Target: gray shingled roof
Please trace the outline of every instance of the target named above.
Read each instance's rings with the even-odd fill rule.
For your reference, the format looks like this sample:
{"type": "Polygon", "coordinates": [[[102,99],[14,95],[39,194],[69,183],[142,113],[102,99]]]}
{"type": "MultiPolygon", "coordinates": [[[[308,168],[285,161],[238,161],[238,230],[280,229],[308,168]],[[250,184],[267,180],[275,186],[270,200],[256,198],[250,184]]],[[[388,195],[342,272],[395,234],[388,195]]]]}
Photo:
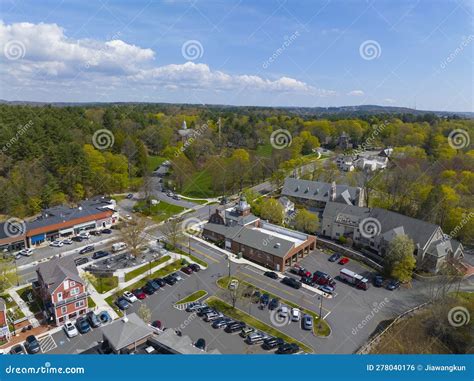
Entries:
{"type": "Polygon", "coordinates": [[[107,325],[102,328],[103,336],[116,351],[118,351],[147,337],[152,335],[153,331],[149,326],[134,313],[126,315],[126,319],[122,318],[115,321],[107,325]]]}
{"type": "Polygon", "coordinates": [[[232,238],[244,227],[240,225],[228,226],[220,224],[208,223],[207,223],[203,225],[203,229],[211,231],[224,236],[227,238],[232,238]]]}
{"type": "Polygon", "coordinates": [[[158,335],[153,337],[150,341],[152,342],[156,342],[160,345],[165,347],[179,354],[193,354],[197,355],[202,354],[220,354],[220,351],[215,349],[210,351],[203,351],[195,347],[190,337],[185,335],[179,336],[176,333],[173,329],[167,329],[158,335]]]}
{"type": "MultiPolygon", "coordinates": [[[[286,196],[318,201],[329,202],[331,198],[329,198],[332,185],[329,183],[314,181],[292,178],[286,178],[281,194],[286,196]]],[[[340,203],[345,201],[344,195],[348,193],[350,198],[350,202],[354,203],[354,200],[358,200],[361,188],[352,187],[345,185],[336,185],[336,198],[340,203]]]]}
{"type": "Polygon", "coordinates": [[[244,228],[232,239],[236,242],[261,251],[283,258],[294,246],[294,242],[277,237],[267,234],[255,229],[248,228],[244,228]]]}
{"type": "Polygon", "coordinates": [[[83,280],[80,277],[78,273],[76,265],[72,256],[67,256],[65,257],[52,259],[43,263],[39,264],[37,270],[41,275],[45,283],[51,286],[53,290],[57,288],[65,279],[70,279],[78,282],[83,284],[83,280]]]}
{"type": "Polygon", "coordinates": [[[340,214],[346,214],[359,217],[360,221],[369,217],[377,219],[380,222],[381,230],[380,234],[384,235],[386,232],[388,236],[398,231],[390,232],[396,228],[401,233],[400,227],[403,227],[403,231],[417,244],[424,248],[434,234],[440,227],[437,225],[380,208],[369,208],[353,206],[332,202],[328,202],[323,213],[323,218],[335,219],[340,214]]]}

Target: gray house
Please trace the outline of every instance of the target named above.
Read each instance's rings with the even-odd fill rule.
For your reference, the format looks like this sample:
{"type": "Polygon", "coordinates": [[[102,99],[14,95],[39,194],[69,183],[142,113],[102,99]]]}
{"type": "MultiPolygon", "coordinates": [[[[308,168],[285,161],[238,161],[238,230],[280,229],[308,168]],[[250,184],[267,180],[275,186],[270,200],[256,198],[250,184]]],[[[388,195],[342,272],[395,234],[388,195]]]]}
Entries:
{"type": "Polygon", "coordinates": [[[321,235],[336,239],[343,237],[352,239],[354,244],[361,247],[363,251],[374,259],[382,259],[386,252],[390,242],[398,235],[408,235],[413,241],[416,248],[414,254],[417,259],[417,268],[436,273],[447,259],[463,258],[463,247],[461,243],[444,234],[440,226],[383,209],[379,208],[369,208],[343,204],[332,202],[328,202],[323,213],[320,231],[321,235]]]}

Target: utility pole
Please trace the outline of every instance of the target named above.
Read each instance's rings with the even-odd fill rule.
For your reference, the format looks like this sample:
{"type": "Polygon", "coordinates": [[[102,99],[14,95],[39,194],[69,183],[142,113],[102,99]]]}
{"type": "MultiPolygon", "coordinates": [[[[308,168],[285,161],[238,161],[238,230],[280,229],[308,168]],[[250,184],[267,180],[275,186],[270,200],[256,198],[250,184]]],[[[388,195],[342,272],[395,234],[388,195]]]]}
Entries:
{"type": "Polygon", "coordinates": [[[322,327],[321,320],[323,319],[322,314],[323,297],[321,294],[319,297],[320,302],[319,315],[319,321],[318,326],[320,331],[322,327]]]}
{"type": "Polygon", "coordinates": [[[228,256],[228,276],[230,279],[231,275],[231,267],[230,256],[228,256]]]}

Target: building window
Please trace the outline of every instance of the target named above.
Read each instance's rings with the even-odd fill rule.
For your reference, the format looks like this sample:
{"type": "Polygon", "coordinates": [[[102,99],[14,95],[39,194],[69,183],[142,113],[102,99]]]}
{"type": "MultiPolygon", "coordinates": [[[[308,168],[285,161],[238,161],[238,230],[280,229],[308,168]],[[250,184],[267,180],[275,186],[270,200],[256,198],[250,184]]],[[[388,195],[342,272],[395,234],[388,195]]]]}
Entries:
{"type": "Polygon", "coordinates": [[[58,292],[57,295],[57,301],[62,301],[63,297],[63,296],[62,292],[58,292]]]}
{"type": "Polygon", "coordinates": [[[76,287],[72,289],[71,292],[71,296],[73,296],[79,294],[79,287],[76,287]]]}
{"type": "Polygon", "coordinates": [[[70,286],[72,287],[76,285],[76,282],[74,281],[70,281],[70,286]]]}
{"type": "Polygon", "coordinates": [[[78,308],[83,307],[85,304],[84,300],[81,300],[75,303],[75,307],[78,308]]]}
{"type": "Polygon", "coordinates": [[[67,306],[63,306],[62,308],[61,306],[61,314],[66,314],[67,312],[67,306]]]}

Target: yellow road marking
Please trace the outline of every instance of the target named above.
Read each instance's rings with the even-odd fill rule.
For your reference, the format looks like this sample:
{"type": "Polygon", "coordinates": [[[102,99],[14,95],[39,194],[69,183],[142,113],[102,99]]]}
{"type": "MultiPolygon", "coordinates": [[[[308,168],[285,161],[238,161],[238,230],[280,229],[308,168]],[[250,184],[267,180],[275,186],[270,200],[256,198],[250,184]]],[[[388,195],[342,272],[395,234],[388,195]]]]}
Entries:
{"type": "Polygon", "coordinates": [[[204,253],[201,251],[193,247],[191,247],[191,250],[196,252],[212,261],[218,263],[222,262],[221,261],[216,259],[209,255],[204,253]]]}

